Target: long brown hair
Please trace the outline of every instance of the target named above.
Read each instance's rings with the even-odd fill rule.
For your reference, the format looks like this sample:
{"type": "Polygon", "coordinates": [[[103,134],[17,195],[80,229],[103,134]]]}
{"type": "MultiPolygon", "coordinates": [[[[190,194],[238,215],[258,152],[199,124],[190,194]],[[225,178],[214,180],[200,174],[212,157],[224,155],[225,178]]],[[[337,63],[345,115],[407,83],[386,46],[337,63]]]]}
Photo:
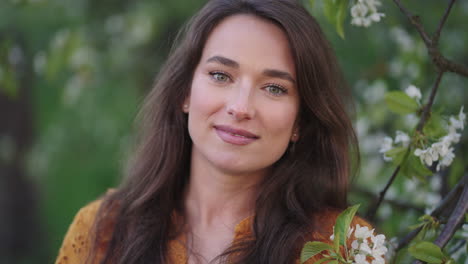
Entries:
{"type": "Polygon", "coordinates": [[[226,17],[238,14],[249,14],[273,22],[283,30],[288,37],[297,75],[297,85],[300,97],[299,124],[300,137],[273,166],[272,172],[262,183],[256,204],[252,236],[230,247],[218,260],[222,260],[231,255],[235,263],[291,263],[297,257],[298,247],[304,240],[304,234],[311,232],[314,225],[312,215],[326,208],[345,208],[351,164],[350,153],[357,155],[357,141],[343,99],[343,84],[337,61],[329,44],[316,21],[296,0],[212,0],[207,3],[189,22],[158,76],[154,86],[146,98],[139,115],[140,132],[137,148],[130,162],[126,180],[118,190],[105,198],[98,215],[96,243],[98,242],[100,230],[109,230],[107,219],[112,217],[113,233],[102,263],[167,263],[167,244],[179,232],[172,219],[175,212],[183,216],[183,191],[188,182],[192,144],[187,129],[187,118],[181,107],[185,98],[189,95],[193,73],[199,61],[207,38],[215,26],[226,17]]]}

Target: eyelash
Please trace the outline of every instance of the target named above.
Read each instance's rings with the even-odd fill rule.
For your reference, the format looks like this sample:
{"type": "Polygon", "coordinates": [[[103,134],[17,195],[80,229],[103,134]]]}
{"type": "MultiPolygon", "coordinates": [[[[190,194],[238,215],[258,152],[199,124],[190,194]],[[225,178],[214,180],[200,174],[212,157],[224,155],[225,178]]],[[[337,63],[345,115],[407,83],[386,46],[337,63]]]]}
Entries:
{"type": "Polygon", "coordinates": [[[215,78],[215,75],[220,74],[218,75],[222,75],[228,78],[228,79],[232,79],[229,74],[225,73],[227,72],[217,71],[216,71],[209,72],[210,75],[212,79],[216,82],[222,83],[226,81],[222,81],[215,78]]]}
{"type": "MultiPolygon", "coordinates": [[[[278,97],[282,95],[287,94],[288,91],[289,90],[284,87],[278,84],[272,83],[270,83],[266,85],[264,89],[268,91],[267,92],[273,96],[274,96],[278,97]],[[276,94],[269,91],[267,89],[271,87],[278,89],[279,89],[280,93],[281,94],[276,94]]],[[[209,74],[214,81],[219,83],[223,83],[229,80],[224,81],[219,80],[215,78],[215,75],[219,74],[229,79],[230,80],[232,80],[232,79],[228,73],[221,71],[211,71],[213,72],[209,72],[209,74]]]]}
{"type": "Polygon", "coordinates": [[[271,84],[266,84],[268,85],[264,88],[267,89],[270,87],[272,87],[276,89],[279,89],[280,93],[281,94],[276,94],[269,91],[268,92],[272,95],[278,97],[280,96],[288,93],[288,89],[287,89],[282,86],[278,84],[270,83],[271,84]]]}

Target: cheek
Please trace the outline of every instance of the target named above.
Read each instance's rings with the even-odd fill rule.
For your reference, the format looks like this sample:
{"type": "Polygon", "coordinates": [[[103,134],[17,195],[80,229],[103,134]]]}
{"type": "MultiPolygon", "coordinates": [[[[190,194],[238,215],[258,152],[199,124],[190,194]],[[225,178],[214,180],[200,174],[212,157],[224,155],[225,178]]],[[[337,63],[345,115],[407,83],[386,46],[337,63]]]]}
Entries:
{"type": "Polygon", "coordinates": [[[264,114],[265,126],[271,133],[275,138],[280,138],[288,142],[294,128],[295,121],[297,114],[297,109],[294,104],[286,104],[281,107],[279,106],[271,107],[268,109],[265,108],[264,114]]]}
{"type": "Polygon", "coordinates": [[[213,88],[200,76],[196,76],[193,81],[192,84],[190,96],[189,119],[192,117],[201,118],[205,119],[220,109],[222,105],[222,101],[213,88]]]}

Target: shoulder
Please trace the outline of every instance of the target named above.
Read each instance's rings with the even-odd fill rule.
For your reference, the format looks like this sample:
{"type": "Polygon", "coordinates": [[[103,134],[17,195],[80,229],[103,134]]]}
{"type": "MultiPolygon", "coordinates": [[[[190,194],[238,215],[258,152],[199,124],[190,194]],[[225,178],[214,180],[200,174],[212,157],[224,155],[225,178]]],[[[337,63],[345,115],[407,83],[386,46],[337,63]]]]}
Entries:
{"type": "Polygon", "coordinates": [[[95,221],[96,215],[99,208],[102,203],[102,200],[96,200],[81,208],[75,216],[66,234],[55,263],[57,264],[76,263],[83,263],[85,262],[89,252],[89,248],[91,241],[90,235],[91,229],[95,221]]]}
{"type": "MultiPolygon", "coordinates": [[[[313,220],[314,226],[312,234],[312,238],[316,240],[324,241],[330,240],[330,237],[333,233],[333,228],[335,224],[337,218],[342,211],[338,209],[331,208],[327,208],[317,213],[313,216],[313,220]]],[[[366,226],[372,229],[372,225],[364,219],[356,215],[351,222],[351,228],[359,224],[361,226],[366,226]]]]}
{"type": "MultiPolygon", "coordinates": [[[[55,263],[57,264],[78,263],[85,263],[86,260],[90,252],[90,247],[96,234],[93,230],[96,220],[97,215],[101,206],[104,203],[102,198],[92,202],[81,208],[75,216],[65,235],[62,245],[55,263]]],[[[108,195],[113,190],[107,192],[108,195]]]]}

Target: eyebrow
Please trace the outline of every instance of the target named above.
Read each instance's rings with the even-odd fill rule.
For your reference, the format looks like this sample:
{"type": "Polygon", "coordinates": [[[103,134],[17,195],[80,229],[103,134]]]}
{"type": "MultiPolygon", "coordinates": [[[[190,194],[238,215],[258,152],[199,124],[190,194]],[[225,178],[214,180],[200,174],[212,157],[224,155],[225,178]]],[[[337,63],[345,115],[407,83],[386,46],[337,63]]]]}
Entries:
{"type": "MultiPolygon", "coordinates": [[[[282,79],[287,80],[293,83],[294,84],[296,83],[292,75],[287,72],[279,70],[273,69],[266,69],[263,71],[263,75],[270,77],[282,79]]],[[[222,56],[213,56],[206,61],[207,63],[212,62],[216,62],[226,66],[229,67],[237,69],[241,67],[240,66],[238,62],[222,56]]]]}
{"type": "Polygon", "coordinates": [[[209,62],[216,62],[224,65],[230,67],[238,69],[241,66],[236,61],[229,59],[225,57],[219,56],[213,56],[207,60],[207,64],[209,62]]]}
{"type": "Polygon", "coordinates": [[[270,77],[282,79],[287,80],[293,83],[294,84],[296,83],[293,77],[287,72],[282,71],[273,69],[267,69],[263,71],[263,74],[270,77]]]}

